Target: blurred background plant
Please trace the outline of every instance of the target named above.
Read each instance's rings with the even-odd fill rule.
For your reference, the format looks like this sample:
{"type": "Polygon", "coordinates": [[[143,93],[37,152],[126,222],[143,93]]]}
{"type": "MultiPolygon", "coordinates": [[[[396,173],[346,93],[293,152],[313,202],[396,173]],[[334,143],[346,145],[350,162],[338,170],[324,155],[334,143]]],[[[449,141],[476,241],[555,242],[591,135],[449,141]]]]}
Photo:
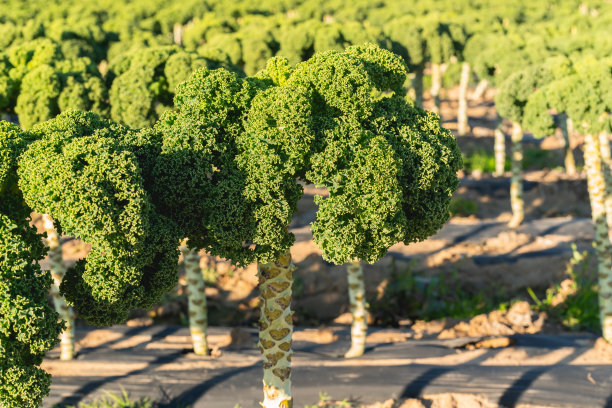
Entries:
{"type": "Polygon", "coordinates": [[[422,273],[413,271],[414,264],[402,270],[397,269],[393,261],[392,269],[383,291],[370,301],[371,312],[377,324],[398,326],[400,320],[408,318],[412,320],[421,319],[426,321],[445,318],[467,318],[498,309],[504,309],[508,306],[500,300],[505,298],[502,290],[494,288],[482,289],[465,288],[461,285],[458,273],[455,269],[449,273],[441,273],[437,275],[426,276],[422,273]]]}
{"type": "Polygon", "coordinates": [[[575,244],[572,244],[573,255],[567,265],[566,278],[560,283],[546,290],[544,297],[541,300],[531,288],[526,289],[535,303],[534,310],[546,312],[551,319],[560,323],[565,327],[571,330],[587,330],[600,332],[597,276],[595,272],[595,261],[588,251],[578,251],[575,244]]]}

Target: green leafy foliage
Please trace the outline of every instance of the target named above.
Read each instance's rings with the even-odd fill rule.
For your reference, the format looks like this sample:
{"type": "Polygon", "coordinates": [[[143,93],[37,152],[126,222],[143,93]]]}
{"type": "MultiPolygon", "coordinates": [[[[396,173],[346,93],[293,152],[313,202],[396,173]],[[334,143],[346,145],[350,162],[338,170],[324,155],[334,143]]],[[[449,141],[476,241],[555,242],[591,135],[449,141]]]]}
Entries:
{"type": "Polygon", "coordinates": [[[239,36],[242,50],[242,65],[244,72],[248,75],[254,75],[265,66],[266,62],[269,58],[273,57],[277,49],[277,44],[271,31],[268,30],[264,21],[256,22],[242,29],[239,36]]]}
{"type": "Polygon", "coordinates": [[[544,299],[539,299],[530,287],[527,291],[535,303],[535,310],[546,312],[553,319],[561,323],[566,327],[572,330],[581,330],[585,329],[601,332],[598,302],[597,274],[593,271],[593,260],[588,251],[579,252],[573,243],[572,245],[573,255],[567,265],[566,278],[559,284],[547,290],[544,299]]]}
{"type": "Polygon", "coordinates": [[[546,68],[551,69],[555,68],[553,78],[530,97],[525,108],[525,123],[537,136],[545,136],[553,133],[557,126],[555,119],[550,114],[551,109],[558,113],[569,116],[578,127],[592,132],[609,131],[611,127],[610,117],[609,113],[612,109],[612,94],[609,89],[612,84],[612,63],[609,59],[599,60],[592,57],[584,57],[571,62],[566,59],[555,65],[553,60],[547,61],[546,68]]]}
{"type": "Polygon", "coordinates": [[[499,90],[495,97],[495,102],[496,108],[501,116],[515,122],[522,123],[525,107],[530,96],[542,84],[549,82],[552,78],[551,73],[542,66],[536,65],[519,71],[512,74],[504,81],[500,85],[499,90]]]}
{"type": "Polygon", "coordinates": [[[460,83],[461,77],[462,64],[456,63],[452,63],[447,66],[442,77],[442,83],[443,87],[447,88],[451,88],[456,85],[460,83]]]}
{"type": "Polygon", "coordinates": [[[62,325],[56,312],[48,305],[46,296],[51,284],[51,275],[46,271],[42,272],[37,262],[43,258],[45,251],[41,238],[33,227],[28,226],[29,209],[24,204],[17,186],[15,175],[18,157],[26,147],[29,139],[18,127],[2,121],[0,125],[0,317],[0,405],[7,408],[34,408],[41,405],[43,397],[49,393],[50,376],[38,367],[41,363],[45,353],[57,344],[62,325]]]}
{"type": "Polygon", "coordinates": [[[458,197],[451,200],[449,207],[449,209],[451,216],[468,216],[476,214],[478,210],[478,204],[474,201],[466,199],[461,197],[458,197]]]}
{"type": "Polygon", "coordinates": [[[26,129],[37,123],[47,120],[68,109],[82,109],[104,114],[108,112],[107,92],[98,69],[88,57],[70,57],[63,54],[59,43],[43,38],[20,44],[8,49],[5,58],[0,54],[0,90],[4,89],[6,93],[0,92],[0,109],[13,110],[19,115],[20,122],[26,129]]]}
{"type": "Polygon", "coordinates": [[[566,83],[559,83],[551,84],[552,87],[561,87],[555,92],[551,92],[553,99],[561,103],[565,99],[566,108],[565,112],[576,124],[580,124],[592,132],[610,131],[611,123],[610,113],[612,109],[612,60],[608,59],[602,60],[591,58],[585,58],[576,63],[575,74],[559,80],[566,83]]]}
{"type": "Polygon", "coordinates": [[[26,224],[19,225],[4,214],[0,214],[0,287],[0,313],[2,317],[2,324],[0,328],[0,404],[6,408],[38,407],[49,390],[50,376],[38,367],[47,351],[56,346],[62,325],[58,322],[59,318],[57,314],[47,303],[46,294],[51,284],[50,273],[41,271],[36,262],[42,259],[44,252],[40,237],[26,224]]]}
{"type": "Polygon", "coordinates": [[[414,16],[407,15],[396,18],[385,25],[384,29],[391,42],[391,50],[402,57],[411,70],[422,69],[426,62],[426,43],[422,33],[422,28],[417,22],[414,16]]]}
{"type": "Polygon", "coordinates": [[[123,123],[135,128],[142,128],[154,124],[161,114],[172,107],[172,102],[177,85],[187,79],[192,72],[201,67],[214,67],[215,63],[194,53],[184,51],[175,46],[157,46],[138,50],[134,53],[120,57],[113,62],[110,76],[116,76],[110,90],[111,116],[115,121],[123,123]]]}
{"type": "Polygon", "coordinates": [[[316,197],[319,210],[312,228],[315,240],[322,250],[324,258],[336,264],[359,258],[373,263],[385,254],[389,246],[401,241],[408,243],[425,238],[433,233],[447,220],[450,198],[458,183],[456,172],[461,167],[461,158],[455,140],[449,132],[440,128],[437,116],[415,107],[398,94],[381,98],[372,96],[384,91],[399,91],[405,80],[406,71],[398,57],[372,44],[347,48],[345,52],[331,51],[315,55],[308,61],[297,66],[284,85],[269,89],[255,98],[243,133],[239,139],[240,153],[237,161],[247,176],[245,197],[254,204],[257,229],[254,240],[260,257],[267,260],[288,249],[294,239],[287,228],[302,192],[302,186],[296,183],[296,177],[329,188],[329,198],[316,197]]]}
{"type": "Polygon", "coordinates": [[[288,22],[281,26],[277,35],[280,46],[278,55],[287,58],[292,65],[308,60],[314,53],[332,50],[341,51],[352,45],[358,45],[369,42],[390,47],[390,45],[380,29],[355,21],[348,21],[341,23],[329,23],[313,20],[296,22],[288,22]]]}
{"type": "Polygon", "coordinates": [[[18,89],[18,82],[16,81],[10,76],[11,66],[7,56],[0,53],[0,111],[5,111],[14,104],[15,95],[18,89]]]}
{"type": "Polygon", "coordinates": [[[530,95],[524,108],[523,124],[537,137],[546,137],[555,133],[557,127],[553,117],[549,112],[550,101],[548,97],[547,92],[550,88],[546,86],[537,90],[530,95]]]}
{"type": "Polygon", "coordinates": [[[21,157],[18,171],[20,187],[28,204],[37,212],[51,215],[60,225],[64,233],[78,237],[92,245],[90,254],[67,272],[61,288],[66,297],[74,306],[79,315],[94,324],[108,324],[123,321],[131,308],[151,306],[165,291],[171,290],[176,281],[178,229],[170,220],[156,213],[150,197],[144,186],[142,167],[138,159],[147,139],[135,136],[136,132],[126,127],[100,118],[96,114],[70,111],[33,128],[31,133],[38,138],[21,157]]]}
{"type": "Polygon", "coordinates": [[[537,40],[538,37],[524,33],[516,32],[505,33],[500,31],[499,33],[491,33],[481,37],[477,36],[466,45],[466,53],[479,79],[486,79],[495,86],[500,86],[513,73],[520,71],[533,64],[540,63],[551,55],[545,44],[537,40]]]}
{"type": "Polygon", "coordinates": [[[253,261],[252,249],[242,243],[251,242],[254,228],[249,203],[242,198],[245,176],[234,161],[237,150],[236,140],[244,130],[243,124],[251,102],[256,93],[272,81],[250,78],[242,78],[235,73],[222,69],[211,71],[202,67],[179,86],[174,101],[178,111],[170,111],[163,115],[155,128],[163,137],[161,154],[154,170],[156,183],[153,187],[153,194],[160,212],[176,222],[192,247],[205,248],[212,254],[227,258],[238,264],[247,264],[253,261]]]}
{"type": "Polygon", "coordinates": [[[132,399],[126,391],[122,389],[121,396],[115,393],[107,392],[105,396],[97,399],[90,403],[81,403],[77,406],[72,406],[67,408],[155,408],[157,405],[151,399],[147,397],[136,400],[132,399]]]}
{"type": "MultiPolygon", "coordinates": [[[[468,154],[463,154],[463,167],[465,171],[477,171],[489,173],[493,173],[495,170],[495,158],[492,152],[482,149],[478,149],[468,154]]],[[[504,166],[505,170],[510,170],[510,160],[507,158],[504,166]]]]}
{"type": "Polygon", "coordinates": [[[427,238],[447,220],[450,198],[458,183],[456,172],[462,164],[454,137],[440,127],[437,117],[413,106],[399,94],[380,98],[381,92],[401,92],[406,74],[404,65],[398,57],[371,44],[336,52],[321,53],[292,69],[284,59],[271,59],[257,78],[243,78],[225,70],[200,69],[178,88],[174,102],[178,111],[166,112],[154,129],[163,135],[162,153],[154,171],[157,189],[153,195],[161,212],[176,222],[192,244],[238,263],[272,260],[291,246],[295,238],[287,230],[303,190],[296,177],[329,188],[330,198],[316,198],[320,208],[312,230],[327,259],[340,263],[350,259],[363,259],[373,262],[383,256],[389,246],[401,241],[409,242],[427,238]]]}
{"type": "Polygon", "coordinates": [[[242,62],[242,45],[236,33],[221,33],[214,36],[208,41],[197,49],[198,53],[206,58],[227,64],[231,64],[236,66],[240,66],[242,62]]]}
{"type": "Polygon", "coordinates": [[[311,57],[314,52],[314,37],[315,31],[320,23],[313,20],[306,20],[308,21],[283,24],[278,30],[279,44],[279,54],[288,60],[290,64],[294,65],[311,57]]]}
{"type": "Polygon", "coordinates": [[[16,170],[18,157],[26,148],[31,139],[30,135],[26,134],[16,125],[4,121],[0,121],[0,212],[16,220],[23,220],[29,217],[29,210],[23,201],[21,193],[17,186],[16,170]]]}
{"type": "Polygon", "coordinates": [[[206,13],[195,19],[185,28],[183,38],[183,43],[187,49],[196,49],[201,45],[210,42],[212,38],[219,34],[228,33],[233,31],[235,23],[230,19],[224,16],[217,15],[214,13],[206,13]]]}
{"type": "Polygon", "coordinates": [[[330,397],[326,392],[319,392],[318,401],[317,403],[310,405],[305,405],[305,408],[350,408],[354,406],[352,402],[347,399],[339,400],[335,400],[330,397]]]}
{"type": "Polygon", "coordinates": [[[431,13],[418,21],[422,26],[422,35],[425,41],[429,61],[435,64],[440,64],[449,62],[452,56],[460,57],[467,38],[466,33],[462,25],[451,21],[447,17],[442,14],[436,13],[431,13]]]}
{"type": "Polygon", "coordinates": [[[413,272],[411,266],[399,271],[393,263],[390,275],[385,283],[383,292],[375,299],[370,300],[370,310],[378,324],[397,326],[400,320],[408,318],[413,319],[431,320],[446,318],[467,318],[496,309],[499,304],[500,294],[493,295],[488,291],[481,290],[476,292],[467,290],[461,284],[456,272],[431,276],[425,276],[421,273],[413,272]]]}
{"type": "Polygon", "coordinates": [[[528,147],[524,149],[523,170],[533,169],[537,170],[546,169],[551,169],[557,167],[559,167],[561,163],[557,161],[557,159],[550,150],[545,150],[540,148],[534,147],[528,147]]]}

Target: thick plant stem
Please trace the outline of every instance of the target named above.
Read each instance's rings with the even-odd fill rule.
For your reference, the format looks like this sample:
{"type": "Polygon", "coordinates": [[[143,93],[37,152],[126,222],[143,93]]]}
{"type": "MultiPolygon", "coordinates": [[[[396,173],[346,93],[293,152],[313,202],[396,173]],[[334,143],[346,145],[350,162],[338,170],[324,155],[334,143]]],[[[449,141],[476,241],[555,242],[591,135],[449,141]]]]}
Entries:
{"type": "Polygon", "coordinates": [[[571,120],[566,114],[559,114],[559,122],[558,124],[563,136],[565,144],[564,143],[565,157],[565,167],[567,174],[572,175],[576,175],[576,169],[575,160],[572,149],[571,136],[573,132],[573,128],[571,120]]]}
{"type": "Polygon", "coordinates": [[[478,101],[482,99],[483,96],[489,85],[489,84],[488,80],[484,79],[478,83],[478,84],[473,94],[471,99],[474,101],[478,101]]]}
{"type": "Polygon", "coordinates": [[[209,355],[207,340],[207,304],[205,290],[205,285],[200,264],[200,257],[197,250],[189,247],[185,238],[181,243],[179,248],[183,256],[186,275],[188,304],[189,322],[190,331],[195,354],[200,355],[209,355]]]}
{"type": "Polygon", "coordinates": [[[291,408],[293,404],[291,389],[291,368],[293,321],[290,307],[292,296],[293,271],[295,268],[291,261],[291,256],[289,252],[280,256],[275,262],[258,265],[261,315],[260,320],[259,341],[258,345],[263,357],[263,363],[264,375],[263,382],[264,400],[261,405],[265,408],[291,408]]]}
{"type": "Polygon", "coordinates": [[[183,25],[179,23],[175,23],[174,27],[173,28],[173,39],[174,43],[180,47],[184,46],[183,45],[183,39],[184,27],[183,25]]]}
{"type": "Polygon", "coordinates": [[[414,90],[415,94],[415,104],[419,107],[423,107],[423,69],[424,68],[420,67],[415,70],[415,77],[414,75],[412,86],[414,90]]]}
{"type": "Polygon", "coordinates": [[[511,134],[512,145],[511,172],[512,170],[510,191],[511,201],[511,205],[513,216],[508,225],[511,228],[515,228],[520,225],[524,218],[524,203],[523,196],[522,175],[523,153],[522,145],[523,133],[521,125],[517,122],[512,122],[512,136],[511,134]]]}
{"type": "Polygon", "coordinates": [[[470,66],[468,62],[463,62],[462,66],[460,84],[459,90],[458,113],[458,135],[463,136],[467,134],[468,128],[467,103],[467,92],[469,83],[470,75],[470,66]]]}
{"type": "Polygon", "coordinates": [[[503,175],[505,170],[506,152],[505,135],[502,129],[502,119],[498,115],[496,128],[494,132],[494,147],[495,169],[494,176],[498,177],[503,175]]]}
{"type": "Polygon", "coordinates": [[[609,135],[607,132],[601,132],[599,135],[600,148],[602,161],[602,169],[605,185],[605,210],[606,210],[609,233],[612,232],[612,156],[610,148],[609,135]]]}
{"type": "Polygon", "coordinates": [[[609,229],[606,218],[605,201],[605,184],[603,172],[605,166],[602,162],[599,138],[587,133],[585,140],[585,165],[587,172],[587,182],[592,212],[592,217],[595,228],[595,245],[598,261],[599,297],[600,317],[604,339],[612,343],[612,246],[610,242],[609,229]]]}
{"type": "Polygon", "coordinates": [[[51,290],[54,306],[61,319],[65,322],[66,327],[60,336],[60,360],[72,360],[75,354],[74,339],[74,312],[60,293],[60,285],[66,273],[66,268],[63,262],[62,251],[59,234],[55,228],[53,218],[45,213],[43,216],[43,224],[47,237],[48,253],[50,266],[50,270],[53,280],[53,284],[51,290]]]}
{"type": "Polygon", "coordinates": [[[358,357],[364,354],[367,331],[365,288],[362,265],[360,261],[353,261],[347,265],[347,273],[350,308],[352,317],[351,334],[351,346],[344,356],[346,358],[358,357]]]}
{"type": "Polygon", "coordinates": [[[599,135],[600,147],[602,159],[605,164],[610,168],[612,165],[612,155],[609,137],[609,132],[600,132],[599,135]]]}
{"type": "Polygon", "coordinates": [[[440,115],[440,95],[442,76],[442,72],[441,65],[433,63],[432,66],[432,78],[431,95],[433,99],[434,105],[432,111],[439,115],[440,115]]]}

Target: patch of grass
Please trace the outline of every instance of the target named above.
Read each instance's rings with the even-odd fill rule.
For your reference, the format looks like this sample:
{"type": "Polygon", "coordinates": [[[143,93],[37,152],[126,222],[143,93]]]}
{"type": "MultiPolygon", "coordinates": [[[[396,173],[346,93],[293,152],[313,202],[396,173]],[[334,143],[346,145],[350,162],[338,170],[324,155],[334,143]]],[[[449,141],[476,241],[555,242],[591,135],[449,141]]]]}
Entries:
{"type": "MultiPolygon", "coordinates": [[[[463,155],[464,170],[468,172],[475,171],[479,171],[485,173],[493,173],[495,170],[495,158],[493,153],[483,149],[479,149],[468,155],[463,155]]],[[[510,161],[508,157],[506,157],[505,170],[510,170],[510,161]]]]}
{"type": "MultiPolygon", "coordinates": [[[[530,170],[551,169],[560,167],[560,163],[558,163],[558,159],[553,152],[534,147],[525,147],[523,153],[523,170],[530,170]]],[[[478,149],[468,155],[463,154],[464,170],[468,172],[475,171],[479,171],[485,173],[491,173],[495,171],[495,159],[493,151],[489,151],[482,149],[478,149]]],[[[510,158],[507,154],[504,167],[505,171],[509,171],[511,166],[510,158]]]]}
{"type": "Polygon", "coordinates": [[[601,331],[599,316],[598,295],[598,288],[596,275],[593,271],[594,263],[592,255],[587,251],[579,252],[574,244],[572,244],[573,255],[567,266],[567,277],[559,284],[547,290],[544,299],[539,299],[531,288],[526,289],[535,303],[534,310],[546,312],[552,319],[561,323],[570,330],[581,330],[585,329],[597,332],[601,331]]]}
{"type": "Polygon", "coordinates": [[[303,278],[299,275],[295,274],[293,277],[292,292],[293,297],[297,299],[298,298],[303,294],[304,290],[304,282],[303,278]]]}
{"type": "Polygon", "coordinates": [[[546,169],[550,169],[555,168],[560,166],[555,155],[551,151],[533,147],[527,147],[524,149],[523,170],[532,169],[537,170],[546,169]]]}
{"type": "Polygon", "coordinates": [[[148,398],[133,400],[129,397],[128,392],[122,389],[121,395],[116,394],[111,392],[107,392],[105,397],[100,398],[89,404],[81,403],[77,406],[71,406],[67,408],[154,408],[158,405],[148,398]]]}
{"type": "Polygon", "coordinates": [[[480,290],[476,293],[466,290],[461,286],[457,271],[448,274],[426,277],[412,271],[411,266],[403,270],[397,270],[393,261],[391,272],[383,292],[379,294],[377,298],[370,301],[371,311],[376,320],[377,324],[397,326],[400,319],[408,318],[412,319],[431,320],[446,318],[467,318],[501,308],[498,299],[502,298],[500,290],[488,291],[480,290]]]}
{"type": "Polygon", "coordinates": [[[353,403],[347,399],[339,400],[334,400],[325,392],[319,392],[319,399],[318,403],[310,405],[305,405],[305,408],[350,408],[354,407],[353,403]]]}
{"type": "Polygon", "coordinates": [[[461,75],[462,63],[449,63],[444,73],[442,79],[442,84],[443,88],[448,89],[460,83],[461,75]]]}
{"type": "Polygon", "coordinates": [[[431,88],[432,84],[432,76],[427,74],[424,74],[423,77],[423,88],[424,92],[428,92],[431,88]]]}
{"type": "Polygon", "coordinates": [[[468,216],[476,214],[478,210],[478,204],[474,201],[470,200],[460,197],[456,197],[451,200],[449,207],[449,209],[451,216],[468,216]]]}
{"type": "Polygon", "coordinates": [[[292,306],[294,324],[298,325],[302,325],[316,327],[322,325],[322,319],[314,312],[310,308],[297,306],[295,308],[292,306]]]}
{"type": "Polygon", "coordinates": [[[206,267],[208,268],[202,268],[202,272],[203,278],[206,284],[209,285],[213,285],[217,283],[218,277],[218,273],[216,269],[214,268],[206,267]]]}

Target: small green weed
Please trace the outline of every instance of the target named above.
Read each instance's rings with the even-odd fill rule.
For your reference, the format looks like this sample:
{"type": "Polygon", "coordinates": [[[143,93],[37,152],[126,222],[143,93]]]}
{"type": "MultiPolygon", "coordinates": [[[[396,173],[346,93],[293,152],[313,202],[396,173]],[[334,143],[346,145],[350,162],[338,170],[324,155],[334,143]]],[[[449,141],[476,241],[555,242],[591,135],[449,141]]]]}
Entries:
{"type": "Polygon", "coordinates": [[[334,400],[325,392],[319,392],[319,399],[318,403],[310,405],[306,405],[305,408],[351,408],[354,406],[348,399],[338,400],[334,400]]]}
{"type": "Polygon", "coordinates": [[[551,169],[560,166],[555,156],[551,151],[533,147],[527,147],[524,149],[523,170],[532,169],[538,170],[543,169],[551,169]]]}
{"type": "Polygon", "coordinates": [[[206,267],[208,268],[202,268],[202,275],[204,280],[207,285],[213,285],[217,283],[218,277],[218,273],[216,269],[214,268],[206,267]]]}
{"type": "Polygon", "coordinates": [[[531,288],[526,289],[535,303],[534,308],[539,311],[544,311],[554,320],[558,321],[571,330],[580,330],[585,329],[600,332],[598,297],[598,288],[596,274],[592,272],[593,263],[589,251],[579,252],[573,243],[572,247],[573,255],[567,266],[567,278],[559,284],[547,290],[544,299],[539,299],[531,288]]]}
{"type": "MultiPolygon", "coordinates": [[[[523,153],[524,157],[522,166],[523,170],[532,169],[540,170],[541,169],[549,169],[556,168],[560,166],[557,159],[554,154],[550,151],[534,147],[526,147],[523,153]]],[[[464,168],[465,171],[479,171],[485,173],[491,173],[495,171],[495,158],[493,152],[482,149],[478,149],[470,154],[463,156],[464,168]]],[[[510,170],[510,159],[507,155],[504,167],[505,171],[510,170]]]]}
{"type": "Polygon", "coordinates": [[[430,90],[432,85],[432,76],[430,75],[424,74],[423,77],[423,90],[430,90]]]}
{"type": "Polygon", "coordinates": [[[460,197],[456,197],[451,200],[449,207],[449,209],[451,216],[468,216],[476,214],[478,210],[478,204],[474,201],[470,200],[460,197]]]}
{"type": "Polygon", "coordinates": [[[429,320],[444,318],[466,318],[497,309],[501,296],[499,289],[494,292],[500,296],[485,293],[483,289],[475,293],[465,290],[461,286],[457,272],[428,277],[413,272],[411,267],[399,272],[394,263],[383,293],[379,294],[379,298],[371,301],[371,311],[378,324],[397,326],[399,320],[406,318],[429,320]]]}
{"type": "Polygon", "coordinates": [[[444,73],[442,79],[442,84],[443,88],[448,89],[460,83],[461,75],[462,63],[452,63],[448,64],[447,68],[444,73]]]}
{"type": "Polygon", "coordinates": [[[136,400],[132,400],[126,391],[122,389],[121,396],[111,392],[107,392],[105,397],[100,398],[89,404],[81,403],[77,406],[73,406],[68,408],[155,408],[156,404],[147,397],[147,398],[136,400]]]}
{"type": "MultiPolygon", "coordinates": [[[[464,170],[468,172],[475,171],[479,171],[485,173],[491,173],[495,171],[495,158],[493,152],[490,152],[483,149],[478,149],[470,154],[469,156],[463,155],[464,170]]],[[[508,158],[506,158],[505,166],[505,170],[510,170],[510,162],[508,158]]]]}
{"type": "Polygon", "coordinates": [[[304,290],[304,282],[303,278],[299,275],[295,274],[293,277],[292,292],[293,297],[297,299],[298,298],[303,294],[304,290]]]}

